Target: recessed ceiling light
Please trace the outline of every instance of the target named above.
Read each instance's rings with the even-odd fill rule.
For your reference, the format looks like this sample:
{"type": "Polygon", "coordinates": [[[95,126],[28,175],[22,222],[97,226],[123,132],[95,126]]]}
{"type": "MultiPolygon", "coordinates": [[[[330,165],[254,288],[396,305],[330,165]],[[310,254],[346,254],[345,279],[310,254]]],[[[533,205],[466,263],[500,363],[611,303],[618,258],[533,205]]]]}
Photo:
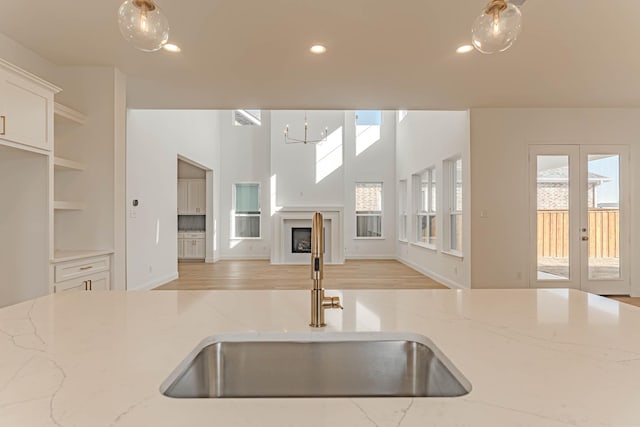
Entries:
{"type": "Polygon", "coordinates": [[[315,45],[310,48],[310,51],[315,54],[322,54],[326,52],[327,50],[325,46],[321,45],[315,45]]]}
{"type": "Polygon", "coordinates": [[[457,53],[468,53],[474,50],[474,47],[471,45],[460,45],[456,50],[457,53]]]}
{"type": "Polygon", "coordinates": [[[163,45],[163,49],[167,51],[176,53],[181,51],[181,48],[174,44],[168,43],[163,45]]]}

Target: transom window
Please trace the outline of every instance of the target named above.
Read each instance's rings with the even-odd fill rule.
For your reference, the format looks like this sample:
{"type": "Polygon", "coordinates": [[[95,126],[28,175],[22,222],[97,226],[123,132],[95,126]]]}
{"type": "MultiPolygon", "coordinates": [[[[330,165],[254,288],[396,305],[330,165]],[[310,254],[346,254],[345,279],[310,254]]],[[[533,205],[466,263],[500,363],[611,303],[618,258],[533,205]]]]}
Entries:
{"type": "Polygon", "coordinates": [[[382,182],[373,182],[371,183],[356,183],[355,193],[356,199],[356,237],[365,238],[378,238],[382,237],[382,182]]]}
{"type": "Polygon", "coordinates": [[[233,122],[235,126],[261,126],[261,110],[249,109],[238,109],[233,111],[233,122]]]}

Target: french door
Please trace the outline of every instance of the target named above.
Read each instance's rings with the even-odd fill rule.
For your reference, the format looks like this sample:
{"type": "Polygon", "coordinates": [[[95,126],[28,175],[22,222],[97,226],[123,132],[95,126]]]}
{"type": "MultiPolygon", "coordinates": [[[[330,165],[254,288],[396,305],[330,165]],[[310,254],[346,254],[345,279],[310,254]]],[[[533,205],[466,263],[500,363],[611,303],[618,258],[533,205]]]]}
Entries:
{"type": "Polygon", "coordinates": [[[606,295],[624,295],[630,293],[629,276],[629,222],[628,147],[613,145],[529,145],[530,179],[530,250],[531,258],[530,285],[537,288],[558,287],[580,289],[589,292],[606,295]]]}

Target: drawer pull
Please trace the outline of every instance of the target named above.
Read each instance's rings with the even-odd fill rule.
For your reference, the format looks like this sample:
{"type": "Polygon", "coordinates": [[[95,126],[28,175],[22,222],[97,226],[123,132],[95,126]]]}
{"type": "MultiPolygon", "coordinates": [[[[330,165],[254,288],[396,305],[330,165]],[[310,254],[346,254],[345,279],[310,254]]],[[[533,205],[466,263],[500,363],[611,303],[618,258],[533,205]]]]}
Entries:
{"type": "Polygon", "coordinates": [[[84,267],[81,267],[80,270],[83,271],[88,270],[94,267],[92,266],[88,266],[84,267]]]}
{"type": "Polygon", "coordinates": [[[2,120],[2,130],[0,133],[0,135],[6,135],[6,116],[2,115],[0,115],[0,119],[2,120]]]}

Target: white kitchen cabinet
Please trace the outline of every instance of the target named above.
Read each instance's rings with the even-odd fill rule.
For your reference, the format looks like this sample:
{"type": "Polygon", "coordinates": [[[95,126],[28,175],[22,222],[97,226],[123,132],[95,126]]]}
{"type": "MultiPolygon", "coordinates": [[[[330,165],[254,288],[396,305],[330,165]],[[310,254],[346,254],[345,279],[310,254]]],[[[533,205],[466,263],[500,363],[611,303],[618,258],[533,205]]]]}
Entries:
{"type": "Polygon", "coordinates": [[[192,233],[187,232],[179,234],[183,237],[178,239],[178,259],[204,259],[206,256],[206,244],[205,233],[197,232],[192,233]]]}
{"type": "Polygon", "coordinates": [[[19,144],[46,150],[51,150],[53,146],[53,103],[54,93],[59,92],[60,89],[1,60],[0,61],[0,139],[12,143],[19,144]]]}
{"type": "Polygon", "coordinates": [[[84,258],[80,258],[62,262],[55,263],[53,266],[54,274],[54,281],[53,288],[54,292],[63,292],[77,290],[110,290],[110,255],[103,255],[84,258]]]}
{"type": "Polygon", "coordinates": [[[110,276],[109,272],[104,272],[100,273],[94,274],[88,276],[84,276],[79,278],[73,279],[55,284],[55,293],[63,292],[84,290],[85,291],[108,290],[110,285],[110,276]]]}
{"type": "Polygon", "coordinates": [[[178,215],[206,215],[206,181],[201,179],[178,179],[178,215]]]}
{"type": "Polygon", "coordinates": [[[193,214],[202,215],[206,214],[206,184],[204,180],[190,180],[188,188],[188,211],[193,214]]]}
{"type": "Polygon", "coordinates": [[[189,194],[189,184],[188,180],[184,180],[178,179],[178,187],[177,191],[178,195],[178,202],[177,209],[179,215],[186,214],[189,208],[188,204],[189,194]]]}

